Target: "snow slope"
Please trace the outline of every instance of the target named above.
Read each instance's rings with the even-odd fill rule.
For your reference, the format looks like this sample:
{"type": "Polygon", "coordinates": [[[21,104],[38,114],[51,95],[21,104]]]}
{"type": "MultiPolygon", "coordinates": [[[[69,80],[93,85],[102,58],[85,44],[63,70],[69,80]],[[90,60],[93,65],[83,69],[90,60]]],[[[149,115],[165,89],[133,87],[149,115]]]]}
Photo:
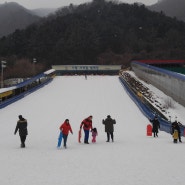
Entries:
{"type": "Polygon", "coordinates": [[[164,132],[159,132],[159,138],[146,137],[146,128],[148,121],[139,110],[126,93],[119,81],[117,76],[88,76],[87,80],[82,76],[64,77],[57,77],[49,84],[38,91],[29,95],[23,99],[0,110],[0,151],[1,155],[0,160],[0,169],[1,173],[0,184],[7,185],[59,185],[63,184],[74,185],[95,185],[93,184],[107,185],[111,184],[116,185],[143,185],[147,184],[154,185],[172,185],[176,184],[180,185],[184,184],[185,158],[185,147],[184,138],[182,138],[183,143],[173,144],[171,135],[164,132]],[[98,132],[97,143],[87,145],[77,143],[77,135],[81,121],[90,115],[93,115],[93,126],[98,128],[98,132]],[[60,124],[67,118],[69,118],[74,134],[68,136],[68,149],[64,149],[58,150],[56,147],[60,124]],[[18,114],[22,114],[28,121],[28,128],[29,134],[27,138],[25,150],[20,148],[19,136],[14,134],[18,114]],[[101,121],[109,114],[118,121],[115,127],[115,142],[106,143],[106,135],[101,121]]]}

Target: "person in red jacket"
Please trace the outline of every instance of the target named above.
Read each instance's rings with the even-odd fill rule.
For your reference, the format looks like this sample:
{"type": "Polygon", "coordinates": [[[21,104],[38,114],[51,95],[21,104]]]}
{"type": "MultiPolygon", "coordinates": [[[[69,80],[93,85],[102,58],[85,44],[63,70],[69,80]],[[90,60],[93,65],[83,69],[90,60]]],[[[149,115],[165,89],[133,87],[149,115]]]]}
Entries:
{"type": "Polygon", "coordinates": [[[68,119],[66,119],[64,123],[60,126],[60,129],[62,133],[64,142],[64,147],[67,148],[67,146],[66,145],[69,132],[70,131],[73,135],[73,132],[68,119]]]}
{"type": "Polygon", "coordinates": [[[89,144],[88,140],[89,138],[89,131],[92,130],[92,116],[89,116],[89,117],[85,119],[81,122],[80,129],[83,127],[84,133],[85,134],[84,138],[84,142],[85,144],[89,144]]]}

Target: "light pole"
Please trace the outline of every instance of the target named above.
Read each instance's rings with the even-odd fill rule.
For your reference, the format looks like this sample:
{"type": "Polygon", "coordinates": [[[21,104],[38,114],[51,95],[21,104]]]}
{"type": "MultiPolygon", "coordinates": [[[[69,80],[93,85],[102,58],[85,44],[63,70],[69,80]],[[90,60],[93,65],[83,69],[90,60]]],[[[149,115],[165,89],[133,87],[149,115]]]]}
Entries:
{"type": "Polygon", "coordinates": [[[5,63],[6,65],[6,61],[1,61],[1,88],[5,87],[4,86],[4,82],[2,81],[4,81],[3,76],[3,70],[6,66],[5,63]]]}
{"type": "Polygon", "coordinates": [[[35,63],[37,62],[36,58],[33,58],[33,77],[35,74],[35,63]]]}

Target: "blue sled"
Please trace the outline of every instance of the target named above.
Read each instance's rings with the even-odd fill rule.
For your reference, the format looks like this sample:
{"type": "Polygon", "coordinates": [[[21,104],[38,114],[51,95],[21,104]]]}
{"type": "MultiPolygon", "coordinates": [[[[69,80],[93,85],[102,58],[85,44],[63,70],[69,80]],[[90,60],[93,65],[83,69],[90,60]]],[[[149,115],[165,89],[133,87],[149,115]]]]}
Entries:
{"type": "Polygon", "coordinates": [[[58,138],[58,143],[57,147],[60,148],[62,141],[63,135],[61,131],[58,138]]]}

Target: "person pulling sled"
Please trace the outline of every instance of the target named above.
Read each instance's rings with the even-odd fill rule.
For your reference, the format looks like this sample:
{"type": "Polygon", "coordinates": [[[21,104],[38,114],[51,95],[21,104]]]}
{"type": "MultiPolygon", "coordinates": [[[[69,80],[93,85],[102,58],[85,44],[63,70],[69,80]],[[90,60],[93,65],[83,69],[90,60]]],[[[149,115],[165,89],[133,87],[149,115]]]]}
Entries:
{"type": "MultiPolygon", "coordinates": [[[[67,145],[67,140],[69,132],[71,132],[72,135],[73,133],[71,126],[69,122],[69,119],[66,119],[62,125],[60,126],[60,130],[61,134],[60,133],[59,139],[61,135],[62,138],[63,138],[64,144],[63,143],[64,147],[64,148],[68,148],[67,147],[66,143],[67,145]]],[[[58,143],[58,149],[60,147],[58,143]]]]}
{"type": "Polygon", "coordinates": [[[92,120],[93,116],[90,116],[86,118],[81,122],[80,127],[80,131],[83,127],[84,133],[84,142],[85,144],[89,144],[88,139],[89,141],[89,132],[93,129],[92,124],[92,120]]]}

